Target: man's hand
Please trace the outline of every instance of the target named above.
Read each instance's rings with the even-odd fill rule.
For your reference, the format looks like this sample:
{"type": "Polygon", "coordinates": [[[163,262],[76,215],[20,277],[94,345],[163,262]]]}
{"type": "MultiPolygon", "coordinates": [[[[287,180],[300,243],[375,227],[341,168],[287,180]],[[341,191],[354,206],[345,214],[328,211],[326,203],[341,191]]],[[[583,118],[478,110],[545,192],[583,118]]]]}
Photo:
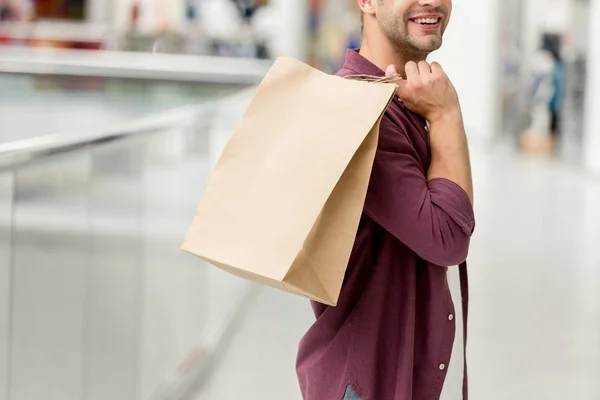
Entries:
{"type": "MultiPolygon", "coordinates": [[[[405,65],[406,79],[398,82],[397,95],[403,102],[408,109],[424,117],[431,123],[437,120],[445,119],[449,117],[461,117],[461,112],[457,93],[453,85],[439,64],[435,62],[430,64],[424,61],[417,63],[411,61],[405,65]]],[[[390,65],[386,71],[386,76],[389,77],[398,75],[397,69],[395,65],[390,65]]]]}

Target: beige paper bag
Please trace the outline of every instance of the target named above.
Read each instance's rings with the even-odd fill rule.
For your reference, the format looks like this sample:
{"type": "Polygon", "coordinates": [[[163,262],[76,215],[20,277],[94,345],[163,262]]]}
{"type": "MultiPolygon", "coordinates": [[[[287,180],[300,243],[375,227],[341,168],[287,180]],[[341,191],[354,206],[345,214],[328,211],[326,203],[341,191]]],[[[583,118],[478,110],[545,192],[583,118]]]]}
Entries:
{"type": "Polygon", "coordinates": [[[289,57],[282,57],[277,60],[259,88],[240,123],[226,147],[210,179],[184,243],[182,249],[236,275],[313,299],[327,305],[336,305],[355,238],[364,203],[378,139],[380,120],[395,92],[395,84],[355,81],[325,74],[289,57]]]}

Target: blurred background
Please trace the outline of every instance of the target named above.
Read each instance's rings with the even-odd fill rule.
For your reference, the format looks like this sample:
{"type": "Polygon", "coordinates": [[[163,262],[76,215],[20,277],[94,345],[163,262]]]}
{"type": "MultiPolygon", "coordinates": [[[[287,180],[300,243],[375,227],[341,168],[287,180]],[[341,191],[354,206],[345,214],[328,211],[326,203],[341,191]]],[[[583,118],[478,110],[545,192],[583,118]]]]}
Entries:
{"type": "MultiPolygon", "coordinates": [[[[330,73],[341,67],[346,49],[360,47],[360,16],[355,0],[0,0],[0,400],[235,400],[301,399],[293,368],[298,340],[314,320],[307,300],[257,286],[231,276],[178,250],[215,162],[274,58],[285,53],[330,73]]],[[[471,300],[469,350],[471,397],[478,400],[600,399],[600,151],[600,75],[600,0],[454,0],[454,15],[442,49],[430,57],[441,62],[459,90],[473,157],[478,225],[470,257],[471,300]]]]}

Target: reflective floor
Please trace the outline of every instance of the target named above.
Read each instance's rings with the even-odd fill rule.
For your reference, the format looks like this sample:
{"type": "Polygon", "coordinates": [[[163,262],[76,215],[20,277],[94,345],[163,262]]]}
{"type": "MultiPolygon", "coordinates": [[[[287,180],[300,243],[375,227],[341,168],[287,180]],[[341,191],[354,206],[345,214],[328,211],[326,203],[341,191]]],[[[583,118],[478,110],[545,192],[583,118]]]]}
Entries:
{"type": "MultiPolygon", "coordinates": [[[[600,181],[566,165],[540,159],[527,159],[499,148],[489,151],[474,148],[473,161],[476,184],[476,206],[478,223],[470,257],[471,302],[469,342],[470,383],[471,397],[477,400],[600,400],[600,251],[600,181]]],[[[312,321],[310,307],[303,299],[268,289],[263,289],[233,339],[198,400],[261,400],[301,400],[294,373],[295,350],[300,337],[312,321]]]]}

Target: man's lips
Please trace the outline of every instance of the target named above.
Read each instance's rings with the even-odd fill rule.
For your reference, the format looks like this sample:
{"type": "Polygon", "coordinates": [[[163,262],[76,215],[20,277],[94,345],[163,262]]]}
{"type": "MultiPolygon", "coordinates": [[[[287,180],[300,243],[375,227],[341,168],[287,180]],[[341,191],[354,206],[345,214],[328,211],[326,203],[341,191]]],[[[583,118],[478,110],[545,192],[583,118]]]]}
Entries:
{"type": "Polygon", "coordinates": [[[438,14],[422,14],[411,18],[408,20],[422,29],[427,30],[435,30],[439,28],[441,24],[442,20],[442,16],[438,14]]]}

